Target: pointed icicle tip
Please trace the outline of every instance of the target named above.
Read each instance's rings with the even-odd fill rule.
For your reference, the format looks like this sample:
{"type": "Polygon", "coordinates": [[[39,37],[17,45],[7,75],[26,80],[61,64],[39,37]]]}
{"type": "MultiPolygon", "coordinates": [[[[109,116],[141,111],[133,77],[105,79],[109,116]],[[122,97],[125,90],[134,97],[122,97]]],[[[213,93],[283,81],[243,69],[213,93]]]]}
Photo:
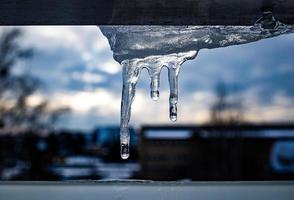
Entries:
{"type": "Polygon", "coordinates": [[[126,159],[128,158],[130,153],[129,150],[130,137],[129,128],[127,127],[123,127],[121,128],[120,139],[120,151],[121,157],[122,159],[126,159]]]}
{"type": "Polygon", "coordinates": [[[129,145],[125,143],[121,143],[121,158],[125,160],[126,159],[128,159],[130,154],[129,153],[129,145]]]}
{"type": "Polygon", "coordinates": [[[177,119],[177,108],[176,104],[171,104],[170,107],[170,116],[169,116],[171,121],[175,122],[177,119]]]}
{"type": "Polygon", "coordinates": [[[159,98],[159,91],[151,91],[150,95],[151,95],[152,100],[157,101],[159,98]]]}

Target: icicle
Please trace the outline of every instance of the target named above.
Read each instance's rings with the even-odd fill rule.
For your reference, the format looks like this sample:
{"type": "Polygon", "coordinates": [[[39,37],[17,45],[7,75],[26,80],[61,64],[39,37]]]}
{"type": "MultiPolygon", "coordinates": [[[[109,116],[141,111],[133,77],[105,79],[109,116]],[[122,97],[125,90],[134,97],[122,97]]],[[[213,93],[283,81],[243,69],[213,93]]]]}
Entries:
{"type": "Polygon", "coordinates": [[[192,59],[196,56],[197,52],[195,51],[192,51],[183,53],[147,57],[142,59],[138,59],[126,60],[122,61],[123,73],[123,86],[122,93],[121,110],[120,141],[121,149],[121,158],[126,160],[129,156],[130,136],[128,125],[130,120],[131,114],[131,108],[135,95],[136,86],[142,69],[146,68],[151,78],[151,98],[154,100],[158,100],[159,96],[160,77],[160,73],[163,66],[167,67],[169,71],[170,99],[169,97],[170,109],[170,118],[172,121],[176,121],[177,117],[178,88],[177,83],[178,76],[180,65],[188,59],[192,59]]]}
{"type": "Polygon", "coordinates": [[[179,69],[180,65],[176,64],[170,64],[168,67],[168,74],[170,91],[169,104],[170,104],[169,113],[169,117],[171,121],[175,122],[177,119],[177,111],[178,93],[178,77],[179,69]]]}
{"type": "Polygon", "coordinates": [[[140,68],[135,65],[137,64],[132,62],[127,60],[127,61],[122,62],[123,72],[123,87],[122,91],[121,110],[121,119],[120,132],[121,158],[126,160],[129,156],[129,147],[130,137],[128,125],[130,120],[131,112],[131,106],[135,96],[135,91],[137,82],[140,74],[141,68],[140,68]]]}
{"type": "Polygon", "coordinates": [[[150,94],[152,100],[157,101],[159,99],[159,95],[160,79],[160,75],[161,69],[162,67],[160,63],[155,63],[146,67],[151,78],[150,89],[151,89],[150,94]]]}

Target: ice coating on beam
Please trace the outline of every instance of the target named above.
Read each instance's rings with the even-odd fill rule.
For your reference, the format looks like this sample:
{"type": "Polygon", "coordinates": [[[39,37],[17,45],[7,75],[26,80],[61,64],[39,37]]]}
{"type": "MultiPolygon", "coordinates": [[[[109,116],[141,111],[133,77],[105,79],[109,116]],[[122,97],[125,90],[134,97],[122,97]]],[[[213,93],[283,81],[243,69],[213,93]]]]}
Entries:
{"type": "Polygon", "coordinates": [[[210,49],[248,43],[288,33],[293,33],[293,26],[285,25],[277,22],[275,29],[264,29],[260,23],[253,26],[101,26],[100,28],[103,34],[108,38],[110,46],[113,52],[114,59],[120,63],[124,60],[139,58],[143,58],[154,55],[166,55],[174,53],[193,51],[198,51],[201,49],[210,49]]]}
{"type": "Polygon", "coordinates": [[[242,44],[248,43],[285,34],[294,32],[294,26],[283,24],[275,19],[271,12],[264,12],[262,17],[252,26],[100,26],[101,31],[108,39],[115,60],[121,64],[123,68],[123,85],[121,107],[121,129],[120,133],[121,149],[121,157],[126,160],[129,156],[129,144],[130,138],[128,126],[131,114],[131,108],[135,95],[136,85],[139,79],[141,70],[146,67],[151,78],[150,88],[151,90],[150,95],[153,100],[159,100],[160,74],[162,67],[167,67],[168,71],[170,91],[169,103],[170,107],[169,112],[169,117],[171,121],[176,121],[177,117],[178,89],[177,83],[180,66],[187,60],[194,59],[201,49],[210,49],[242,44]]]}

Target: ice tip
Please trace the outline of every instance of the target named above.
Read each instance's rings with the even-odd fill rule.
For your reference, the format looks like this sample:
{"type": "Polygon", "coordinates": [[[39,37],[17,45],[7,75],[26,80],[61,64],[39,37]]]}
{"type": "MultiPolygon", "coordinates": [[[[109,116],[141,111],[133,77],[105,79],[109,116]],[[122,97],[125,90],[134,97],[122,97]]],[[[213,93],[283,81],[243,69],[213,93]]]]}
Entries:
{"type": "Polygon", "coordinates": [[[129,158],[129,146],[126,144],[121,144],[121,158],[125,160],[129,158]]]}
{"type": "Polygon", "coordinates": [[[176,122],[177,120],[177,115],[176,114],[172,114],[170,115],[170,119],[172,122],[176,122]]]}
{"type": "Polygon", "coordinates": [[[121,154],[121,158],[124,160],[128,159],[129,158],[129,154],[125,153],[127,154],[121,154]]]}
{"type": "Polygon", "coordinates": [[[177,109],[176,105],[171,105],[170,108],[170,116],[169,116],[171,121],[174,122],[177,120],[177,109]]]}
{"type": "Polygon", "coordinates": [[[157,101],[159,98],[159,91],[151,91],[150,95],[152,100],[157,101]]]}

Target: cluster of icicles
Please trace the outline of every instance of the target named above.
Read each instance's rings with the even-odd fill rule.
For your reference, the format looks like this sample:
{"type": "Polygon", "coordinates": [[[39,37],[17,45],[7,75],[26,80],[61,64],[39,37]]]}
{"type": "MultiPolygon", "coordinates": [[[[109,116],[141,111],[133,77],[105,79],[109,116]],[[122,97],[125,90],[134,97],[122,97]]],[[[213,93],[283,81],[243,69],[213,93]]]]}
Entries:
{"type": "Polygon", "coordinates": [[[150,95],[152,99],[156,101],[159,99],[160,73],[163,67],[166,67],[168,70],[168,77],[170,90],[169,103],[169,117],[171,121],[176,121],[177,119],[178,88],[178,76],[180,67],[186,60],[193,59],[197,55],[197,51],[191,51],[184,53],[173,54],[162,56],[150,56],[143,59],[138,59],[124,60],[121,64],[123,68],[123,88],[122,92],[121,115],[120,135],[121,147],[121,155],[122,159],[127,159],[129,156],[129,149],[130,135],[128,125],[130,120],[131,112],[131,106],[135,96],[136,85],[137,83],[142,69],[147,69],[150,77],[151,77],[150,90],[150,95]]]}
{"type": "Polygon", "coordinates": [[[255,22],[254,26],[173,26],[168,27],[158,26],[108,26],[100,27],[103,34],[108,38],[110,46],[114,53],[114,59],[121,63],[123,70],[123,85],[121,105],[121,119],[120,132],[121,154],[122,159],[127,159],[129,156],[129,151],[130,135],[128,127],[131,114],[131,108],[135,95],[136,86],[142,69],[147,69],[151,79],[151,90],[150,95],[153,100],[159,100],[160,75],[161,69],[165,66],[168,70],[168,76],[170,89],[169,104],[169,116],[171,121],[177,121],[178,85],[178,76],[181,65],[187,60],[195,58],[200,49],[206,48],[210,49],[247,43],[288,33],[294,33],[294,25],[285,25],[274,18],[271,12],[264,12],[262,17],[255,22]]]}

